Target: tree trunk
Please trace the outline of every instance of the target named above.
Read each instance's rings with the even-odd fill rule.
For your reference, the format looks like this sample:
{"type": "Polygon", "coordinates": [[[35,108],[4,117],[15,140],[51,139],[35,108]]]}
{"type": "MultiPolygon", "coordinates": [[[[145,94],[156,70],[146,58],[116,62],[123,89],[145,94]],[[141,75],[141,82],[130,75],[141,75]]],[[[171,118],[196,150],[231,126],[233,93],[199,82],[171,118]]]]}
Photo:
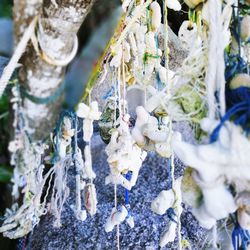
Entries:
{"type": "MultiPolygon", "coordinates": [[[[75,38],[76,34],[89,11],[94,1],[95,0],[44,0],[43,2],[40,0],[14,0],[14,16],[16,43],[19,41],[25,29],[34,16],[39,13],[39,17],[37,31],[37,39],[43,53],[55,60],[63,60],[69,57],[74,46],[75,38]]],[[[28,90],[30,94],[36,97],[47,97],[51,95],[55,92],[62,81],[65,71],[65,67],[52,65],[45,61],[35,50],[31,43],[30,43],[21,61],[23,65],[19,72],[19,77],[20,83],[24,85],[28,90]]],[[[62,105],[62,98],[53,103],[45,104],[37,104],[25,98],[23,103],[26,116],[28,120],[31,135],[35,139],[43,139],[48,135],[54,126],[59,111],[62,105]]]]}

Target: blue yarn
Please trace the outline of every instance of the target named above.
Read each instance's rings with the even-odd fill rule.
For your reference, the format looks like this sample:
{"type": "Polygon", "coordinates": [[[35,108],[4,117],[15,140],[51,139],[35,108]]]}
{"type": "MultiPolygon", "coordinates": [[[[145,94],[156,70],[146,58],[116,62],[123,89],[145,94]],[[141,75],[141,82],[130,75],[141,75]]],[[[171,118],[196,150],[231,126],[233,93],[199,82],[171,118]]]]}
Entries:
{"type": "Polygon", "coordinates": [[[156,76],[157,90],[160,91],[165,87],[165,84],[161,82],[159,75],[159,74],[158,72],[156,76]]]}
{"type": "MultiPolygon", "coordinates": [[[[239,104],[235,106],[226,113],[221,119],[221,121],[219,125],[215,128],[210,137],[210,143],[212,143],[218,140],[220,130],[223,126],[225,122],[229,120],[232,116],[238,112],[242,111],[246,109],[246,107],[244,107],[244,103],[239,103],[239,104]]],[[[238,121],[239,121],[239,119],[235,120],[238,121]]]]}
{"type": "Polygon", "coordinates": [[[234,249],[235,250],[247,250],[247,247],[250,243],[250,236],[249,231],[243,229],[239,224],[240,223],[236,223],[235,227],[232,233],[232,242],[234,249]]]}
{"type": "Polygon", "coordinates": [[[177,216],[174,209],[172,207],[167,210],[167,215],[168,217],[171,221],[176,223],[177,224],[178,224],[177,220],[174,219],[174,217],[178,217],[177,216]]]}
{"type": "Polygon", "coordinates": [[[229,55],[225,52],[224,56],[226,68],[225,71],[225,79],[227,82],[231,80],[234,75],[238,73],[247,73],[247,62],[245,62],[243,58],[238,55],[229,55]]]}
{"type": "MultiPolygon", "coordinates": [[[[227,111],[225,115],[221,119],[220,123],[214,130],[210,137],[210,143],[215,142],[218,138],[220,130],[226,121],[232,119],[235,124],[242,127],[246,134],[249,134],[250,130],[250,88],[246,87],[240,87],[236,89],[230,89],[228,85],[226,87],[226,101],[227,111]]],[[[244,60],[240,55],[241,54],[231,56],[225,53],[225,62],[226,66],[225,73],[225,78],[228,83],[237,73],[247,73],[248,64],[244,60]]],[[[234,15],[233,18],[234,22],[232,26],[232,32],[239,43],[238,39],[240,30],[238,26],[239,17],[234,15]]]]}
{"type": "MultiPolygon", "coordinates": [[[[131,215],[130,209],[129,198],[129,190],[127,189],[125,189],[125,206],[127,209],[128,213],[127,217],[128,219],[131,215]]],[[[125,176],[127,180],[130,180],[132,175],[133,174],[129,171],[128,171],[125,176]]]]}
{"type": "Polygon", "coordinates": [[[240,87],[236,89],[231,89],[227,88],[226,93],[227,111],[225,115],[221,118],[221,121],[219,125],[215,128],[210,137],[210,142],[212,143],[216,141],[218,139],[220,130],[226,121],[233,119],[233,122],[237,125],[241,126],[243,130],[244,130],[246,134],[249,134],[250,130],[250,88],[246,87],[240,87]]]}
{"type": "Polygon", "coordinates": [[[114,95],[114,86],[112,86],[111,89],[110,89],[105,93],[106,94],[102,96],[102,99],[105,100],[114,95]]]}
{"type": "Polygon", "coordinates": [[[247,73],[247,63],[241,56],[237,54],[238,55],[229,55],[225,50],[224,57],[226,67],[225,72],[225,76],[226,82],[230,81],[235,74],[240,73],[247,73]]]}
{"type": "MultiPolygon", "coordinates": [[[[125,189],[125,204],[128,205],[129,205],[129,190],[127,189],[125,189]]],[[[131,178],[131,172],[128,171],[125,177],[126,177],[127,180],[130,180],[131,178]]]]}

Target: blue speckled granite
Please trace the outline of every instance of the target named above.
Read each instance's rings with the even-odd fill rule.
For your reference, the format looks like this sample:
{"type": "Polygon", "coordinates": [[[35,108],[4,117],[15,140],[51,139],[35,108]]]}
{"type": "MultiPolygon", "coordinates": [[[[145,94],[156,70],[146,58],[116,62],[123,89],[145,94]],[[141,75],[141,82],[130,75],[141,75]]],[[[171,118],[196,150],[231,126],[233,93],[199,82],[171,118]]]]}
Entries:
{"type": "MultiPolygon", "coordinates": [[[[72,211],[68,205],[75,201],[73,195],[69,198],[62,215],[62,227],[58,229],[52,227],[53,217],[47,216],[41,220],[40,224],[34,231],[30,238],[30,249],[35,250],[47,249],[50,250],[78,250],[89,249],[106,250],[116,249],[116,229],[109,233],[104,232],[104,225],[111,211],[113,204],[113,185],[104,185],[105,176],[109,173],[109,168],[106,162],[106,156],[104,150],[104,146],[98,135],[94,137],[93,146],[93,161],[94,169],[97,174],[95,181],[97,191],[98,203],[98,210],[96,215],[82,222],[76,220],[72,211]]],[[[130,193],[130,197],[131,211],[135,220],[135,227],[131,230],[126,223],[121,224],[120,229],[120,246],[122,250],[143,249],[149,250],[160,249],[158,246],[160,236],[164,232],[168,219],[167,215],[161,216],[154,214],[150,209],[150,203],[158,194],[161,190],[170,188],[170,183],[167,177],[167,160],[159,157],[153,153],[149,153],[143,165],[136,185],[130,193]]],[[[184,210],[181,217],[182,227],[181,233],[184,238],[188,239],[192,246],[193,250],[202,249],[207,232],[200,227],[188,208],[184,205],[184,210]]],[[[177,159],[175,161],[176,167],[175,176],[177,177],[183,174],[184,165],[177,159]]],[[[118,186],[118,204],[124,204],[124,189],[118,186]]],[[[190,128],[189,127],[183,135],[186,140],[191,140],[190,128]]],[[[163,249],[177,249],[177,240],[173,243],[168,245],[163,249]]],[[[69,184],[74,195],[74,178],[69,184]]],[[[179,130],[183,130],[187,125],[178,125],[179,130]]]]}

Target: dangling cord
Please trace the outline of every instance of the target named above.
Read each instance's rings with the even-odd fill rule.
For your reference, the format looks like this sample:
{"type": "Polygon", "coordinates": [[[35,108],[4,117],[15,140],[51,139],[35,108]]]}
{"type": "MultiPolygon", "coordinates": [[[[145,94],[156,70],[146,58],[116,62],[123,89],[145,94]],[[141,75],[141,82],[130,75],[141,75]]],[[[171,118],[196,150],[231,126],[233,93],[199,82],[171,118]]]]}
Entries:
{"type": "Polygon", "coordinates": [[[238,40],[238,47],[239,57],[241,57],[241,30],[240,15],[240,0],[238,0],[237,3],[237,30],[238,28],[237,32],[238,31],[237,33],[238,37],[237,42],[238,40]]]}
{"type": "Polygon", "coordinates": [[[213,240],[213,244],[212,242],[213,245],[213,248],[217,249],[218,248],[217,245],[217,224],[215,224],[212,229],[213,240]]]}
{"type": "MultiPolygon", "coordinates": [[[[114,188],[114,199],[115,211],[117,211],[117,186],[115,183],[114,188]]],[[[117,250],[120,250],[120,237],[119,226],[119,222],[116,227],[117,227],[117,250]]]]}
{"type": "Polygon", "coordinates": [[[126,88],[125,73],[125,69],[124,54],[124,43],[122,43],[122,48],[123,52],[122,57],[122,76],[123,92],[123,115],[125,115],[125,104],[126,92],[126,88]]]}
{"type": "Polygon", "coordinates": [[[220,117],[224,116],[226,111],[225,90],[226,83],[225,78],[225,46],[222,41],[223,41],[223,35],[224,33],[222,32],[223,28],[223,24],[221,20],[221,14],[222,6],[221,1],[216,1],[217,3],[216,21],[218,22],[216,23],[217,29],[217,51],[216,55],[217,61],[217,66],[216,85],[216,89],[218,90],[219,94],[219,108],[220,114],[219,112],[220,117]]]}
{"type": "MultiPolygon", "coordinates": [[[[75,178],[76,184],[76,203],[75,208],[77,212],[77,216],[80,216],[81,208],[82,205],[81,200],[81,191],[80,187],[81,183],[80,169],[76,169],[78,168],[76,164],[76,159],[75,159],[77,151],[77,136],[78,122],[77,117],[76,115],[73,124],[75,130],[74,132],[74,136],[73,153],[72,151],[73,157],[74,162],[75,160],[76,174],[75,178]]],[[[80,217],[76,218],[79,219],[79,218],[80,217]]]]}
{"type": "Polygon", "coordinates": [[[168,42],[169,38],[168,29],[168,23],[167,16],[168,18],[167,1],[169,0],[164,0],[164,60],[166,71],[166,77],[167,89],[167,93],[168,97],[170,97],[171,91],[171,87],[168,81],[169,62],[169,53],[168,42]]]}
{"type": "Polygon", "coordinates": [[[220,130],[222,128],[226,121],[227,121],[234,115],[240,112],[245,112],[247,113],[249,109],[249,102],[247,101],[243,102],[240,102],[236,104],[229,109],[226,114],[222,117],[220,122],[217,126],[213,131],[211,135],[210,136],[210,143],[212,143],[216,141],[218,139],[220,130]]]}
{"type": "MultiPolygon", "coordinates": [[[[166,73],[166,79],[167,87],[166,85],[167,93],[167,97],[169,101],[171,97],[171,85],[169,81],[168,75],[169,69],[169,56],[168,39],[169,41],[168,32],[168,23],[167,16],[168,18],[167,1],[169,0],[164,0],[164,54],[166,73]]],[[[174,173],[175,166],[174,163],[174,153],[172,148],[171,150],[171,155],[169,161],[170,161],[171,175],[172,188],[175,194],[176,203],[177,211],[178,232],[178,249],[180,250],[182,249],[181,226],[180,218],[181,212],[181,199],[179,192],[177,193],[174,189],[175,184],[173,183],[175,182],[174,173]]],[[[169,143],[171,143],[173,131],[172,124],[172,119],[170,116],[169,126],[170,136],[169,143]]]]}
{"type": "Polygon", "coordinates": [[[209,38],[208,51],[208,63],[205,81],[206,83],[207,92],[208,106],[208,116],[211,120],[215,119],[216,113],[216,101],[215,97],[216,81],[216,71],[217,63],[215,59],[217,50],[216,49],[218,40],[217,38],[218,34],[217,27],[217,15],[218,9],[217,11],[218,5],[217,0],[210,0],[208,1],[208,5],[209,23],[210,23],[209,28],[209,35],[208,40],[209,38]]]}
{"type": "MultiPolygon", "coordinates": [[[[91,104],[91,100],[92,102],[91,97],[91,93],[92,89],[91,87],[89,94],[88,100],[89,104],[90,107],[91,104]]],[[[90,142],[88,142],[90,154],[91,156],[91,137],[89,141],[90,142]]],[[[93,184],[93,177],[91,176],[90,180],[90,184],[93,184]]],[[[93,124],[92,125],[93,127],[93,124]]],[[[92,156],[91,157],[92,159],[92,156]]],[[[91,161],[92,163],[92,160],[91,161]]],[[[92,169],[92,166],[91,167],[92,169]]]]}
{"type": "MultiPolygon", "coordinates": [[[[124,116],[126,111],[125,108],[126,89],[125,71],[124,52],[124,43],[122,44],[123,48],[122,63],[122,72],[123,94],[123,116],[124,116]]],[[[130,209],[129,202],[129,190],[125,189],[125,201],[126,207],[128,211],[129,214],[129,207],[130,209]]],[[[126,179],[129,180],[130,180],[130,175],[129,171],[126,175],[126,179]]]]}
{"type": "MultiPolygon", "coordinates": [[[[129,190],[125,188],[125,200],[126,208],[129,209],[130,208],[129,201],[129,190]]],[[[129,171],[126,175],[126,179],[129,180],[130,180],[131,176],[129,171]]]]}
{"type": "MultiPolygon", "coordinates": [[[[240,112],[245,109],[248,110],[248,102],[242,102],[238,103],[226,111],[225,98],[226,94],[225,93],[225,64],[224,59],[221,59],[222,52],[223,54],[225,49],[220,46],[219,49],[220,49],[217,54],[219,54],[218,74],[218,84],[220,84],[220,117],[221,117],[219,125],[216,127],[210,136],[210,142],[215,142],[218,138],[220,130],[226,121],[230,119],[235,113],[240,112]]],[[[235,28],[236,32],[234,32],[236,37],[235,37],[238,43],[239,54],[239,58],[241,58],[241,40],[240,35],[241,37],[240,26],[240,12],[239,8],[240,3],[239,0],[237,6],[234,6],[233,10],[233,14],[234,22],[236,22],[235,28]],[[236,10],[237,7],[237,12],[236,10]]],[[[218,38],[217,39],[219,45],[217,46],[221,45],[219,41],[220,41],[220,33],[216,29],[218,38]]],[[[218,5],[218,6],[214,12],[215,14],[217,9],[222,9],[218,7],[221,7],[220,3],[216,1],[218,5]]],[[[232,93],[240,93],[239,90],[231,90],[232,93]]],[[[221,19],[217,17],[216,21],[221,19]]],[[[210,31],[211,34],[211,32],[216,33],[215,31],[210,31]]],[[[218,23],[217,26],[222,24],[218,23]]]]}
{"type": "MultiPolygon", "coordinates": [[[[116,98],[118,93],[118,100],[119,116],[120,120],[122,115],[121,112],[121,95],[120,78],[120,67],[118,67],[117,72],[117,86],[118,84],[117,88],[118,88],[116,93],[115,91],[116,98]]],[[[117,249],[119,250],[120,248],[120,237],[119,222],[116,227],[117,227],[117,249]]],[[[114,187],[115,203],[115,211],[117,211],[117,186],[115,183],[114,187]]],[[[115,108],[115,112],[116,114],[116,110],[115,108]]],[[[116,115],[115,116],[116,118],[116,115]]]]}
{"type": "Polygon", "coordinates": [[[117,88],[118,92],[117,90],[118,94],[118,103],[119,113],[120,119],[121,117],[122,112],[121,103],[121,90],[120,81],[121,73],[121,69],[122,68],[118,67],[117,72],[117,79],[118,87],[117,85],[118,90],[117,88]]]}
{"type": "Polygon", "coordinates": [[[114,112],[114,116],[113,120],[114,118],[114,123],[116,123],[117,115],[117,111],[116,113],[117,109],[117,80],[116,73],[115,69],[113,69],[112,76],[112,83],[114,87],[115,104],[114,112]]]}

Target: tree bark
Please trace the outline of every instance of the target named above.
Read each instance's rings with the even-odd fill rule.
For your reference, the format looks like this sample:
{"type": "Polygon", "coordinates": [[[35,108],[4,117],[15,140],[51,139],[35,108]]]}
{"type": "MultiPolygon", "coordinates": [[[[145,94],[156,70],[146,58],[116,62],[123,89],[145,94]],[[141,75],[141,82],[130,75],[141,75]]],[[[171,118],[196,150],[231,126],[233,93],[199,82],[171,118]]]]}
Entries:
{"type": "MultiPolygon", "coordinates": [[[[56,60],[63,60],[69,56],[74,46],[75,37],[81,25],[93,4],[94,0],[44,0],[43,2],[40,0],[14,0],[14,15],[16,44],[19,40],[29,23],[35,15],[39,14],[37,33],[37,39],[43,53],[56,60]]],[[[21,61],[23,65],[19,72],[19,77],[20,83],[24,85],[29,91],[31,95],[38,97],[47,97],[54,93],[63,79],[65,71],[65,67],[52,65],[48,63],[38,55],[31,43],[30,43],[21,61]]],[[[59,111],[62,105],[62,98],[53,103],[47,104],[37,104],[25,98],[23,103],[25,114],[28,120],[29,131],[34,139],[43,139],[48,135],[54,126],[59,111]]]]}

